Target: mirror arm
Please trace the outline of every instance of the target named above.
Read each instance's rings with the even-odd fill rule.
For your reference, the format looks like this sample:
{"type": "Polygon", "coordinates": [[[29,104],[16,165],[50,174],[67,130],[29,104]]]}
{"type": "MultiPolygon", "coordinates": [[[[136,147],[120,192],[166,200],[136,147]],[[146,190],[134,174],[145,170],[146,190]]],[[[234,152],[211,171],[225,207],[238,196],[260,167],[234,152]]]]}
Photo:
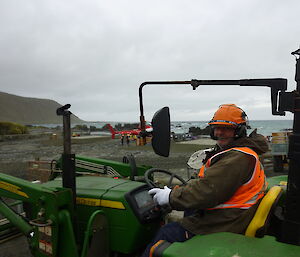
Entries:
{"type": "Polygon", "coordinates": [[[280,93],[283,94],[287,89],[287,79],[281,78],[273,78],[269,79],[252,79],[230,80],[192,80],[191,83],[194,91],[198,86],[203,85],[234,85],[247,86],[251,86],[270,87],[271,89],[271,93],[272,113],[274,115],[281,115],[281,116],[285,115],[285,110],[283,110],[279,107],[279,103],[278,98],[280,97],[280,93]]]}
{"type": "MultiPolygon", "coordinates": [[[[143,82],[139,87],[139,96],[140,114],[140,127],[142,132],[145,131],[146,126],[146,122],[144,117],[143,98],[142,90],[144,86],[149,85],[166,85],[185,84],[191,84],[191,81],[153,81],[151,82],[143,82]]],[[[143,135],[143,146],[146,142],[146,139],[143,135]]]]}
{"type": "Polygon", "coordinates": [[[139,90],[139,94],[140,112],[140,120],[145,120],[144,119],[144,115],[143,100],[142,90],[144,86],[149,85],[166,85],[187,84],[191,84],[191,81],[153,81],[149,82],[144,82],[140,85],[139,90]],[[143,119],[142,118],[143,116],[143,119]]]}
{"type": "Polygon", "coordinates": [[[139,96],[140,112],[140,126],[142,131],[145,131],[145,122],[144,113],[143,102],[142,91],[143,87],[148,83],[146,82],[145,82],[141,84],[139,88],[139,96]]]}
{"type": "Polygon", "coordinates": [[[191,85],[194,91],[198,86],[203,85],[229,85],[252,86],[256,86],[271,87],[271,92],[272,114],[275,115],[285,115],[284,110],[280,110],[278,100],[280,94],[287,90],[287,79],[281,78],[273,78],[271,79],[252,79],[230,80],[199,80],[193,79],[190,81],[160,81],[144,82],[140,85],[139,90],[140,115],[141,129],[142,131],[145,130],[145,121],[144,114],[143,101],[142,90],[145,85],[166,85],[187,84],[191,85]]]}

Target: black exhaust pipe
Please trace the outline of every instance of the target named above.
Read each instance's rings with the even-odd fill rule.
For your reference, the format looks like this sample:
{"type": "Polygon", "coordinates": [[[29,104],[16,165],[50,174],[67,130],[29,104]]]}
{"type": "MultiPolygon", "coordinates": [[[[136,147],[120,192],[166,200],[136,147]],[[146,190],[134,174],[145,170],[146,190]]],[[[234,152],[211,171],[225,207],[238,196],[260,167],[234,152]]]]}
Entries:
{"type": "Polygon", "coordinates": [[[58,116],[63,116],[63,139],[64,151],[62,155],[62,173],[63,187],[72,189],[73,197],[74,206],[75,206],[76,200],[76,191],[75,158],[75,154],[71,154],[71,136],[70,117],[72,113],[68,110],[71,106],[70,104],[67,104],[57,109],[56,112],[58,116]]]}

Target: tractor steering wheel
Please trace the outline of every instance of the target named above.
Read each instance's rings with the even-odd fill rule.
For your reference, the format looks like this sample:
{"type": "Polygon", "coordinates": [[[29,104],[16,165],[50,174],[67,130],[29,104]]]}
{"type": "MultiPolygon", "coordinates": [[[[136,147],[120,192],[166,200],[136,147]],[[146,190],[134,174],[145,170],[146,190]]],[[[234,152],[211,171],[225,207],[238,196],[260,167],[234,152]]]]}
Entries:
{"type": "Polygon", "coordinates": [[[150,188],[159,187],[161,186],[156,182],[153,182],[152,179],[154,173],[162,173],[168,175],[170,178],[167,184],[165,185],[168,186],[170,188],[172,188],[173,185],[172,184],[174,178],[178,179],[181,183],[181,185],[185,185],[186,183],[186,181],[181,177],[172,172],[156,168],[151,168],[146,171],[144,175],[145,181],[150,188]]]}

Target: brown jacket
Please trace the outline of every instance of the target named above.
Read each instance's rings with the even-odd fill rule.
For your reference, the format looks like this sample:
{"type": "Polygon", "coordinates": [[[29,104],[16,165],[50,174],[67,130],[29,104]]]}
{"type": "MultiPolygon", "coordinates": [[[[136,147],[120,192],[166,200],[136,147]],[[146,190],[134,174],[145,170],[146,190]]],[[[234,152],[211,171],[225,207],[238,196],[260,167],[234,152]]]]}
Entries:
{"type": "MultiPolygon", "coordinates": [[[[225,232],[244,233],[256,210],[257,204],[248,209],[244,209],[232,208],[228,209],[206,210],[230,199],[231,197],[239,187],[250,179],[254,168],[255,158],[242,152],[234,151],[229,151],[215,158],[214,157],[212,165],[207,169],[205,178],[199,178],[191,180],[185,185],[171,191],[170,198],[170,204],[173,209],[178,210],[193,210],[194,214],[183,218],[181,221],[182,226],[189,231],[195,234],[207,234],[217,232],[225,232]]],[[[252,149],[258,154],[264,153],[269,149],[265,138],[254,131],[248,137],[235,140],[232,144],[227,146],[226,149],[234,147],[246,146],[252,149]]],[[[212,154],[225,150],[217,148],[212,154]]]]}

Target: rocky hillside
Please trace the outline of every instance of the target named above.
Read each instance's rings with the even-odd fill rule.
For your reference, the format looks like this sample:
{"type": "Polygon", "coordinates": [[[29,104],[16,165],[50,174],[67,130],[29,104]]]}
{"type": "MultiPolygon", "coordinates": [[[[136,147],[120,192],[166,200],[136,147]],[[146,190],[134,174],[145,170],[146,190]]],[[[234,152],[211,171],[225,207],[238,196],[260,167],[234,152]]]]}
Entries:
{"type": "MultiPolygon", "coordinates": [[[[7,121],[14,122],[25,125],[30,124],[47,124],[51,123],[56,124],[62,124],[62,117],[56,115],[56,109],[62,105],[55,101],[47,99],[41,99],[35,98],[23,97],[2,92],[0,92],[0,121],[7,121]]],[[[72,114],[72,123],[79,123],[83,121],[76,116],[72,114]]]]}

